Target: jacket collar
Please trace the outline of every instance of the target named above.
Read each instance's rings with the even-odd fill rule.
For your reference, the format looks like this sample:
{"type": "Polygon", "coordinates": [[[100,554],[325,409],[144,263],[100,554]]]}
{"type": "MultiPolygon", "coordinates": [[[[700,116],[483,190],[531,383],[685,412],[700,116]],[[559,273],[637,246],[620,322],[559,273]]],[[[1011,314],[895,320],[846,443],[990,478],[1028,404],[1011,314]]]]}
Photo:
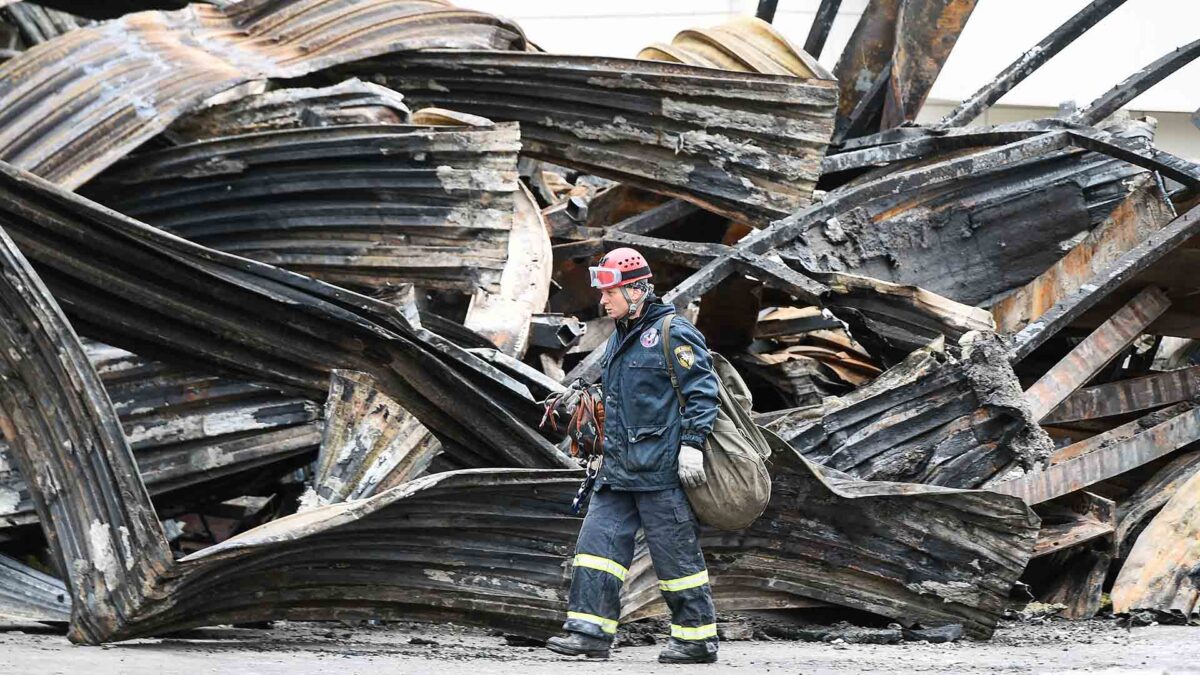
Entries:
{"type": "Polygon", "coordinates": [[[629,341],[630,336],[639,335],[647,328],[656,324],[661,321],[663,317],[676,312],[674,305],[662,302],[658,296],[651,296],[647,301],[642,314],[632,322],[616,321],[616,331],[618,338],[618,343],[614,355],[622,350],[629,341]]]}

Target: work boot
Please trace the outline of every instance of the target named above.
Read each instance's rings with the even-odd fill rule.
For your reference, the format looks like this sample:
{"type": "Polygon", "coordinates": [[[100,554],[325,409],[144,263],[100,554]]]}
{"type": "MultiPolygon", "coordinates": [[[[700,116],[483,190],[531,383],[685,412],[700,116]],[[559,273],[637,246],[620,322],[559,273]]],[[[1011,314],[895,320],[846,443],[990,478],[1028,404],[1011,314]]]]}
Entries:
{"type": "Polygon", "coordinates": [[[576,632],[569,631],[563,636],[553,637],[548,640],[546,645],[548,649],[557,653],[573,656],[583,655],[589,658],[596,658],[605,659],[609,658],[611,641],[607,639],[598,638],[576,632]]]}
{"type": "Polygon", "coordinates": [[[660,653],[658,659],[660,663],[684,664],[699,663],[713,663],[717,661],[717,645],[709,641],[682,641],[674,638],[670,638],[667,646],[660,653]]]}

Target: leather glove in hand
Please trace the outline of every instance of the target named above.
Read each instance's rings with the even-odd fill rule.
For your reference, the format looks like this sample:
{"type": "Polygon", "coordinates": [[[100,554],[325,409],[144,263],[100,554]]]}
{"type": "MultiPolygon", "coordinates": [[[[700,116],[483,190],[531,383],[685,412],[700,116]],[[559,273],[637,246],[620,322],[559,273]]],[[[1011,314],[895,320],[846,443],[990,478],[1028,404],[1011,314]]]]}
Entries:
{"type": "Polygon", "coordinates": [[[701,450],[684,444],[679,451],[679,467],[678,476],[685,487],[697,487],[705,483],[707,478],[704,468],[704,456],[701,450]]]}

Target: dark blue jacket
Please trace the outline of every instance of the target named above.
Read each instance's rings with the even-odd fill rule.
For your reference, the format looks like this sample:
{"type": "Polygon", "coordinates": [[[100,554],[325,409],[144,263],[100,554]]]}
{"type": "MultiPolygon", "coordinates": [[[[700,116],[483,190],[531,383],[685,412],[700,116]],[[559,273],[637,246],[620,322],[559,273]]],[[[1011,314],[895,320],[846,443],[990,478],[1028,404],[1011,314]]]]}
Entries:
{"type": "Polygon", "coordinates": [[[703,335],[681,315],[673,318],[670,330],[672,361],[685,401],[682,410],[672,385],[663,348],[661,330],[663,317],[675,312],[675,307],[652,298],[639,318],[630,325],[619,322],[608,342],[602,364],[602,381],[605,397],[604,461],[595,488],[608,485],[615,489],[635,491],[661,490],[678,487],[678,453],[682,443],[703,450],[718,412],[718,383],[703,335]]]}

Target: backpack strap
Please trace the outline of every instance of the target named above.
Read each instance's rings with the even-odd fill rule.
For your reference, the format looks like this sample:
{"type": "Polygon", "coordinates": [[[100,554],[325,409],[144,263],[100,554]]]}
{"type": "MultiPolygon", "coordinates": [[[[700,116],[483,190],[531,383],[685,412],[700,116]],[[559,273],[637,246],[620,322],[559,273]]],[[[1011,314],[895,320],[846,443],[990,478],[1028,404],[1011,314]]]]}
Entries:
{"type": "Polygon", "coordinates": [[[664,354],[672,385],[678,398],[681,412],[684,408],[686,403],[681,391],[676,372],[672,362],[670,350],[670,327],[674,314],[672,313],[663,318],[660,331],[662,335],[662,339],[664,354]]]}

